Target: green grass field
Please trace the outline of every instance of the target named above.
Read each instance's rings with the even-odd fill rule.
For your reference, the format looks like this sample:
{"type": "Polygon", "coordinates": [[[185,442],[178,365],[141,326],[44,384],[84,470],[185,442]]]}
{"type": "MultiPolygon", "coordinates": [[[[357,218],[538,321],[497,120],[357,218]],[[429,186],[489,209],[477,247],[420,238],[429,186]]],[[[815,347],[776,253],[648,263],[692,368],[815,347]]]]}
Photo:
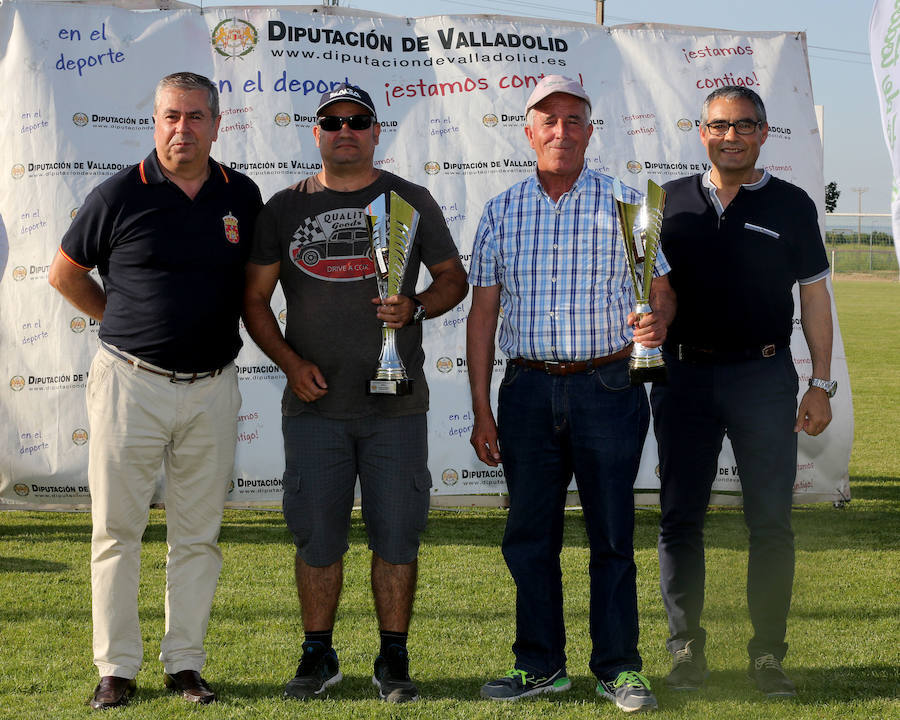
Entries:
{"type": "MultiPolygon", "coordinates": [[[[510,667],[514,592],[499,550],[505,511],[433,511],[421,553],[419,589],[410,648],[413,675],[425,700],[409,706],[388,706],[376,700],[370,678],[378,637],[367,580],[369,558],[360,517],[354,516],[344,592],[335,635],[345,679],[324,701],[303,704],[280,700],[283,684],[294,674],[302,635],[293,585],[292,547],[279,513],[228,511],[221,531],[225,562],[210,623],[206,676],[222,696],[218,704],[196,709],[163,692],[157,652],[163,625],[165,533],[163,512],[153,510],[144,545],[141,604],[145,657],[137,698],[125,709],[107,711],[110,718],[422,718],[538,718],[556,720],[623,716],[612,705],[598,701],[587,665],[587,546],[579,513],[569,513],[563,556],[571,692],[508,705],[478,700],[479,685],[510,667]]],[[[664,646],[667,626],[659,595],[655,542],[658,512],[639,510],[636,535],[642,652],[647,673],[660,700],[659,719],[900,719],[900,471],[900,400],[900,284],[838,280],[835,290],[854,395],[855,443],[850,467],[853,502],[841,510],[825,504],[797,508],[794,514],[798,556],[786,667],[800,688],[796,701],[767,702],[747,683],[745,646],[749,633],[745,599],[746,533],[739,510],[714,509],[707,522],[708,580],[705,620],[712,676],[701,693],[679,694],[665,690],[662,680],[670,665],[664,646]]],[[[93,714],[84,704],[97,680],[90,651],[89,515],[81,513],[0,513],[0,718],[87,718],[93,714]]]]}

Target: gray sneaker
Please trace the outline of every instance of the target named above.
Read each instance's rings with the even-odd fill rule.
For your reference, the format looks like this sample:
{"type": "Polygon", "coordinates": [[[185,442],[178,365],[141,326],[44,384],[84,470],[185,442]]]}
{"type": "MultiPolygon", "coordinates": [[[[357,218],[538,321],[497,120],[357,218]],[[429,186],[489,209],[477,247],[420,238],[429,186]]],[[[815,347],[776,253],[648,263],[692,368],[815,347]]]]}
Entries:
{"type": "Polygon", "coordinates": [[[299,699],[303,700],[318,697],[329,688],[342,680],[338,659],[335,650],[331,648],[325,649],[322,643],[316,642],[303,642],[303,654],[295,676],[285,687],[283,697],[287,699],[299,699]]]}
{"type": "Polygon", "coordinates": [[[657,700],[651,691],[650,683],[643,675],[635,671],[623,671],[612,681],[599,681],[596,690],[597,694],[603,698],[615,703],[617,707],[625,712],[639,712],[656,710],[658,706],[657,700]]]}
{"type": "Polygon", "coordinates": [[[695,640],[688,640],[683,648],[673,653],[673,664],[670,672],[667,676],[665,681],[668,686],[677,691],[695,691],[699,689],[709,675],[705,655],[702,649],[695,650],[691,647],[695,640]]]}
{"type": "Polygon", "coordinates": [[[491,681],[483,685],[480,692],[482,698],[500,701],[514,701],[544,693],[567,691],[571,686],[571,682],[567,676],[565,668],[561,668],[554,673],[548,676],[532,674],[520,669],[514,669],[508,672],[505,677],[491,681]]]}
{"type": "Polygon", "coordinates": [[[796,696],[796,687],[783,670],[780,660],[771,654],[765,654],[750,660],[748,671],[748,678],[756,684],[757,688],[769,698],[791,698],[796,696]]]}
{"type": "Polygon", "coordinates": [[[372,681],[379,691],[379,697],[387,702],[398,703],[415,701],[419,699],[418,691],[416,685],[412,682],[408,673],[409,661],[408,653],[404,647],[397,645],[390,645],[384,656],[380,655],[375,660],[372,681]]]}

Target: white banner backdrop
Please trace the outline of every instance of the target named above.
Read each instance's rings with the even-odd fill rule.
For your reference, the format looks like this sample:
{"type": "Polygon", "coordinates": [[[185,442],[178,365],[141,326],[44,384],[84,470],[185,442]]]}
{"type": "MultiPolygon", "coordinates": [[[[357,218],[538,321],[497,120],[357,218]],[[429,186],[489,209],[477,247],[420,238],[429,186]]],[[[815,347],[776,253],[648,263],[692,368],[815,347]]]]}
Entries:
{"type": "Polygon", "coordinates": [[[900,187],[900,146],[897,142],[898,118],[900,111],[900,65],[897,60],[900,56],[900,0],[876,0],[874,4],[869,29],[869,43],[870,55],[881,112],[885,139],[891,159],[893,174],[891,209],[894,246],[900,262],[900,187]]]}
{"type": "MultiPolygon", "coordinates": [[[[319,93],[346,80],[370,90],[384,124],[375,164],[428,187],[441,206],[466,267],[484,201],[534,170],[534,157],[523,134],[524,102],[541,74],[560,73],[580,79],[593,99],[594,131],[586,162],[640,189],[709,167],[697,132],[701,102],[712,89],[729,83],[754,87],[766,101],[771,129],[760,162],[774,174],[806,189],[824,215],[822,148],[814,113],[804,33],[742,32],[658,25],[608,27],[495,16],[392,17],[324,7],[185,9],[140,12],[106,5],[6,2],[0,7],[0,77],[7,94],[7,109],[0,118],[0,344],[0,422],[8,450],[0,460],[0,506],[75,506],[89,503],[86,475],[89,432],[83,398],[86,375],[97,344],[97,325],[70,305],[47,284],[48,268],[62,235],[89,190],[106,177],[144,157],[152,147],[152,92],[160,76],[187,69],[210,76],[220,87],[223,118],[213,157],[255,178],[265,197],[320,168],[311,129],[319,93]]],[[[462,505],[505,490],[503,473],[480,464],[467,441],[472,423],[465,358],[467,301],[426,325],[425,344],[431,399],[429,418],[430,462],[437,502],[462,495],[462,505]]],[[[242,395],[236,473],[229,499],[234,504],[279,503],[283,468],[279,403],[284,377],[247,337],[237,361],[242,395]]],[[[849,499],[848,467],[852,437],[852,409],[842,340],[836,324],[833,375],[839,382],[832,426],[817,439],[801,434],[795,497],[798,502],[849,499]]],[[[741,485],[728,443],[721,454],[715,500],[732,503],[741,485]]],[[[656,445],[650,432],[637,485],[641,501],[651,501],[658,486],[656,445]]],[[[810,372],[809,354],[796,316],[792,348],[803,391],[810,372]]],[[[282,296],[272,302],[282,324],[286,316],[282,296]]],[[[722,291],[727,292],[730,268],[721,267],[722,291]]],[[[497,359],[494,378],[499,380],[505,360],[497,359]]]]}

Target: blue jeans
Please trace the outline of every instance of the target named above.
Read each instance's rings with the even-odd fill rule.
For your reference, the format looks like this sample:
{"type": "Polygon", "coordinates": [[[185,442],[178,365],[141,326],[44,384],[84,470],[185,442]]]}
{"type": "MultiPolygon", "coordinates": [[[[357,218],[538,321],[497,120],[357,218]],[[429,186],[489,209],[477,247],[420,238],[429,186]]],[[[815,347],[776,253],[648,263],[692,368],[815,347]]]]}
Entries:
{"type": "Polygon", "coordinates": [[[566,490],[574,473],[580,496],[590,548],[590,632],[592,644],[590,668],[599,679],[614,678],[621,670],[640,670],[635,564],[633,557],[634,506],[633,487],[649,422],[649,406],[644,388],[630,386],[626,359],[580,374],[557,376],[509,364],[499,392],[498,430],[510,505],[503,545],[503,554],[517,587],[515,656],[517,668],[539,674],[551,674],[566,664],[560,555],[562,544],[566,490]]]}
{"type": "Polygon", "coordinates": [[[693,650],[703,649],[707,634],[700,624],[704,601],[705,569],[703,526],[724,434],[730,438],[740,476],[745,522],[749,531],[749,553],[747,599],[754,635],[747,646],[751,659],[769,652],[782,660],[787,650],[785,638],[794,572],[794,549],[791,515],[792,491],[796,474],[797,436],[793,431],[797,408],[798,378],[788,349],[779,350],[774,357],[726,364],[690,364],[665,353],[669,376],[668,386],[654,386],[651,395],[655,432],[659,448],[661,480],[661,522],[658,546],[662,595],[669,622],[670,637],[666,645],[673,653],[693,639],[693,650]]]}

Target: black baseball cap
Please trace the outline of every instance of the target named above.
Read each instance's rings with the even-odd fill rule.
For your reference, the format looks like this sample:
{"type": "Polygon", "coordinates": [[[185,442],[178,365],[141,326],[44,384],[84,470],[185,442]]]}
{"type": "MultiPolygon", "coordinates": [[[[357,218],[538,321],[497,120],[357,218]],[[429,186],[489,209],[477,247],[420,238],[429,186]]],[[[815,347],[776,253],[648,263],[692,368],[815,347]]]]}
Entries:
{"type": "Polygon", "coordinates": [[[321,95],[320,102],[315,115],[320,115],[325,108],[330,105],[339,102],[354,102],[368,109],[377,121],[377,114],[372,101],[368,93],[357,86],[346,83],[341,84],[326,92],[321,95]]]}

